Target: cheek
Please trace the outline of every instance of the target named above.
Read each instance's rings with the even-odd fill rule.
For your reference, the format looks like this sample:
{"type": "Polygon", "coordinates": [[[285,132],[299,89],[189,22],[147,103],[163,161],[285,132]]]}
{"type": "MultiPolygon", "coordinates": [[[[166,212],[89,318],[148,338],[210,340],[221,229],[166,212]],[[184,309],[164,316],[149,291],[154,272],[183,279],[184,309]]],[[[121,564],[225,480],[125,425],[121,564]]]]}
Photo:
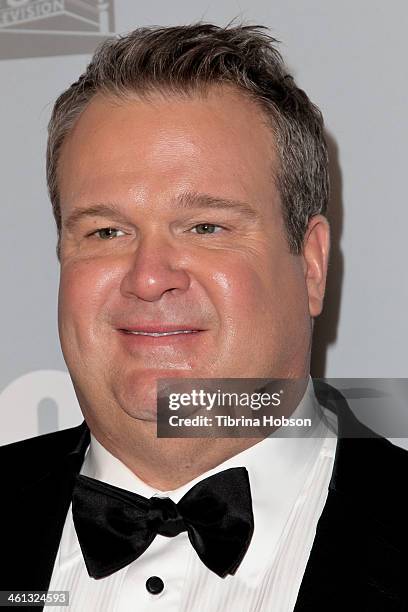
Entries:
{"type": "Polygon", "coordinates": [[[87,325],[90,330],[97,319],[115,283],[115,276],[112,272],[112,267],[94,262],[69,262],[62,266],[61,271],[59,293],[59,320],[61,326],[67,325],[78,328],[87,325]]]}
{"type": "Polygon", "coordinates": [[[239,327],[240,336],[247,329],[249,333],[254,332],[264,334],[266,324],[271,331],[278,328],[284,329],[287,324],[302,324],[307,308],[307,295],[305,281],[301,264],[297,257],[288,256],[284,258],[274,259],[273,263],[264,259],[254,260],[257,265],[243,258],[236,262],[231,262],[220,270],[212,274],[213,292],[213,299],[216,304],[226,328],[233,332],[239,327]]]}
{"type": "Polygon", "coordinates": [[[266,284],[256,269],[246,261],[240,260],[239,263],[235,262],[228,265],[224,265],[222,270],[218,269],[211,277],[212,291],[212,300],[218,312],[224,332],[228,337],[248,338],[259,319],[267,316],[269,309],[271,287],[266,284]]]}

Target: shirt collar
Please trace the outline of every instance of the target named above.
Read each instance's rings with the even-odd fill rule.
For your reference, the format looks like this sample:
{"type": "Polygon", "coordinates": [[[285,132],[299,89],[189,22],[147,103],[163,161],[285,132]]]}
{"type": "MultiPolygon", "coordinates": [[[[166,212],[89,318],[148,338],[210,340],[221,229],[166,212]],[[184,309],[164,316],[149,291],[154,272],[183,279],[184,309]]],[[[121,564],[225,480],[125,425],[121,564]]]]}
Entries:
{"type": "MultiPolygon", "coordinates": [[[[177,503],[195,484],[208,477],[221,471],[235,467],[244,467],[248,470],[253,504],[255,531],[248,551],[241,566],[246,566],[246,572],[257,572],[262,565],[266,553],[270,555],[272,547],[277,545],[291,510],[302,488],[306,476],[321,450],[323,439],[327,434],[327,428],[322,420],[316,420],[316,415],[321,414],[321,409],[316,399],[310,378],[305,393],[292,416],[296,418],[311,418],[315,426],[312,431],[282,438],[279,430],[267,438],[234,456],[182,486],[172,491],[162,492],[150,486],[143,481],[99,443],[91,433],[91,440],[80,473],[149,498],[153,496],[169,497],[177,503]],[[265,548],[264,533],[268,533],[268,546],[265,548]]],[[[80,554],[80,548],[72,520],[70,520],[61,540],[59,561],[60,565],[80,554]]]]}

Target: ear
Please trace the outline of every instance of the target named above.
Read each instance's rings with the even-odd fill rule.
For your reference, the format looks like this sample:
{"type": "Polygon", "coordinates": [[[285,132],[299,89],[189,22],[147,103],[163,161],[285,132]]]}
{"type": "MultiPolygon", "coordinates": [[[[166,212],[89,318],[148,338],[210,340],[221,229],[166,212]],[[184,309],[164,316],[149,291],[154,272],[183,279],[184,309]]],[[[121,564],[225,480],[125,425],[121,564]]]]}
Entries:
{"type": "Polygon", "coordinates": [[[304,270],[309,302],[309,311],[311,317],[317,317],[322,311],[326,282],[330,243],[330,230],[328,221],[323,215],[316,215],[311,218],[308,225],[303,244],[303,250],[304,270]]]}

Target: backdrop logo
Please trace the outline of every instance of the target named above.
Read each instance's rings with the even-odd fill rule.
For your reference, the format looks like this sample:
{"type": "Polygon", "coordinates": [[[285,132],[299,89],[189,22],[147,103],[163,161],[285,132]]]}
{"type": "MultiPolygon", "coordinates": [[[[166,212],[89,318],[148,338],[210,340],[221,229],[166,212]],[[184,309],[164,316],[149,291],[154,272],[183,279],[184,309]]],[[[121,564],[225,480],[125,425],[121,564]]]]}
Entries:
{"type": "Polygon", "coordinates": [[[107,36],[112,36],[114,31],[113,0],[0,0],[0,58],[5,59],[81,53],[92,53],[97,45],[107,36]]]}

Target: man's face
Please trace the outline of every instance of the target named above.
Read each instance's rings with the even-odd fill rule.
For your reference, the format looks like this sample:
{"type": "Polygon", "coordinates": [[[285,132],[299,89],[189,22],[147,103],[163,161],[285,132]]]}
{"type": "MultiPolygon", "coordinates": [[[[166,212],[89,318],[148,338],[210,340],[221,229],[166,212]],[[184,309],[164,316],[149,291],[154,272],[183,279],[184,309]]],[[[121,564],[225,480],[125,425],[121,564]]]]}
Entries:
{"type": "Polygon", "coordinates": [[[154,419],[156,410],[156,379],[173,377],[222,378],[307,376],[312,316],[310,274],[305,257],[290,254],[284,227],[279,196],[273,180],[273,168],[278,168],[272,134],[257,106],[232,89],[213,89],[205,96],[182,97],[157,95],[147,102],[136,98],[127,101],[96,97],[84,111],[63,146],[59,169],[62,220],[59,325],[62,349],[85,415],[90,419],[114,423],[116,419],[154,419]]]}

